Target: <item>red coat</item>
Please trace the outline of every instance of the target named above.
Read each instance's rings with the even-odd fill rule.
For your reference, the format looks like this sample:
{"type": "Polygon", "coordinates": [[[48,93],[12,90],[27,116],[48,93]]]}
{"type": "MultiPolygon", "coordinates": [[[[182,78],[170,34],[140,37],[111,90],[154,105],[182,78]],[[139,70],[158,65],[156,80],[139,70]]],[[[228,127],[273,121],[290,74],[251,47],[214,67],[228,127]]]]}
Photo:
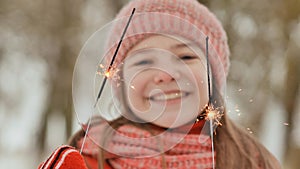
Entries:
{"type": "MultiPolygon", "coordinates": [[[[98,163],[96,158],[89,156],[81,155],[80,152],[73,147],[65,145],[63,145],[57,149],[50,155],[46,161],[39,165],[38,169],[52,169],[56,168],[63,169],[75,169],[73,168],[80,169],[97,169],[98,167],[98,163]]],[[[107,164],[105,164],[105,169],[113,169],[107,164]]]]}

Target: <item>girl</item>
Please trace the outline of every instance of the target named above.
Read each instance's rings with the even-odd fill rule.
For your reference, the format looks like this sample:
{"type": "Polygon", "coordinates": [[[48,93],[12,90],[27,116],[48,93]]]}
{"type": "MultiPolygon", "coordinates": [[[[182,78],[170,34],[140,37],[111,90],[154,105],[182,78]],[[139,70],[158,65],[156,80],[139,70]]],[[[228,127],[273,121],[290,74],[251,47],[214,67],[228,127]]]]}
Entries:
{"type": "Polygon", "coordinates": [[[121,18],[115,23],[107,41],[106,47],[107,51],[106,56],[107,61],[111,60],[129,16],[133,8],[136,8],[136,13],[133,17],[116,57],[110,73],[122,80],[111,80],[115,96],[120,104],[119,109],[121,116],[111,121],[107,121],[100,117],[93,117],[90,123],[85,126],[70,139],[69,146],[60,146],[39,168],[129,168],[193,168],[208,169],[212,168],[225,169],[276,169],[280,167],[276,159],[259,143],[245,131],[237,127],[227,116],[223,98],[226,78],[229,65],[229,49],[226,35],[221,25],[214,15],[205,7],[194,0],[133,0],[119,12],[117,18],[121,18]],[[213,129],[216,135],[210,135],[213,129]],[[209,46],[206,40],[209,36],[209,46]],[[82,152],[78,152],[82,148],[82,152]]]}

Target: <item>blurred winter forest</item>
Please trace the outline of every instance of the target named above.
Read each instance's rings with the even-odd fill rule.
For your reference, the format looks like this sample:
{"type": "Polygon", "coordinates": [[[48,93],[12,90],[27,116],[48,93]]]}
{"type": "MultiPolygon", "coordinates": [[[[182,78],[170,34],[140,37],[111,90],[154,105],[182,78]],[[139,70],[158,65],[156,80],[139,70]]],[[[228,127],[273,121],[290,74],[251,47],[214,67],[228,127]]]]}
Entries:
{"type": "MultiPolygon", "coordinates": [[[[0,168],[35,168],[58,146],[65,143],[70,135],[79,128],[72,102],[72,76],[75,63],[81,49],[89,37],[102,26],[111,21],[117,12],[129,0],[40,0],[36,1],[28,0],[0,0],[0,37],[1,41],[0,54],[0,168]]],[[[231,51],[231,65],[228,80],[226,98],[230,116],[244,128],[257,137],[280,161],[284,169],[297,169],[300,165],[300,95],[299,91],[300,71],[300,0],[199,0],[214,12],[221,21],[228,34],[231,51]]]]}

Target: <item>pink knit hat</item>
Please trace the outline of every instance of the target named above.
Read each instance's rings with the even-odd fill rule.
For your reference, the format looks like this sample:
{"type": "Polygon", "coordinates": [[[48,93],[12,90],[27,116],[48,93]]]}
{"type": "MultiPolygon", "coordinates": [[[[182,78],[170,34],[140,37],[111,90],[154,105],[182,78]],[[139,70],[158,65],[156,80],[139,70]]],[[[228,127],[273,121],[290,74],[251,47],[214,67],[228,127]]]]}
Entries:
{"type": "Polygon", "coordinates": [[[108,58],[112,57],[128,19],[134,7],[136,11],[125,35],[125,36],[115,60],[114,66],[118,66],[126,56],[127,52],[135,45],[147,37],[152,34],[161,34],[176,35],[199,44],[200,47],[204,50],[205,38],[208,35],[210,44],[209,54],[211,67],[219,89],[224,87],[229,66],[229,50],[226,33],[217,18],[204,6],[195,0],[133,0],[124,7],[123,7],[115,19],[122,18],[116,22],[114,26],[106,44],[106,49],[110,50],[105,54],[108,58]]]}

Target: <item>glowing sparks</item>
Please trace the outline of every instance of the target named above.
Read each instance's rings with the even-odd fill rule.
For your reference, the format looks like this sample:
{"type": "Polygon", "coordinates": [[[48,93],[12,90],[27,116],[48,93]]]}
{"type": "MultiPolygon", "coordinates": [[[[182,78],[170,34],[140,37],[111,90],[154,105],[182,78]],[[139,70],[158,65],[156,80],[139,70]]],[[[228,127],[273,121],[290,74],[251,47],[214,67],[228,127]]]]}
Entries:
{"type": "Polygon", "coordinates": [[[110,76],[110,72],[108,70],[107,73],[106,71],[104,75],[109,78],[110,76]]]}
{"type": "Polygon", "coordinates": [[[209,120],[213,120],[214,119],[216,115],[216,111],[209,111],[207,115],[207,116],[209,120]]]}
{"type": "Polygon", "coordinates": [[[250,99],[249,102],[252,103],[253,101],[253,99],[250,99]]]}
{"type": "Polygon", "coordinates": [[[109,78],[115,80],[119,80],[120,78],[118,74],[119,70],[119,69],[113,67],[109,69],[104,67],[101,63],[99,66],[99,69],[96,74],[102,76],[106,76],[104,77],[109,78]]]}
{"type": "Polygon", "coordinates": [[[101,64],[98,66],[102,69],[104,69],[104,68],[103,64],[101,64]]]}
{"type": "Polygon", "coordinates": [[[253,131],[248,127],[247,129],[250,134],[253,134],[253,131]]]}
{"type": "Polygon", "coordinates": [[[209,121],[213,121],[213,125],[219,126],[220,125],[221,127],[222,123],[220,121],[220,120],[223,115],[222,110],[221,112],[222,107],[218,108],[214,108],[213,106],[205,106],[207,107],[206,109],[205,116],[205,120],[209,121]]]}
{"type": "Polygon", "coordinates": [[[282,123],[284,124],[282,125],[289,126],[289,123],[285,122],[286,123],[282,123]]]}
{"type": "Polygon", "coordinates": [[[236,105],[235,107],[235,111],[239,113],[240,111],[240,109],[238,107],[240,106],[236,105]]]}

